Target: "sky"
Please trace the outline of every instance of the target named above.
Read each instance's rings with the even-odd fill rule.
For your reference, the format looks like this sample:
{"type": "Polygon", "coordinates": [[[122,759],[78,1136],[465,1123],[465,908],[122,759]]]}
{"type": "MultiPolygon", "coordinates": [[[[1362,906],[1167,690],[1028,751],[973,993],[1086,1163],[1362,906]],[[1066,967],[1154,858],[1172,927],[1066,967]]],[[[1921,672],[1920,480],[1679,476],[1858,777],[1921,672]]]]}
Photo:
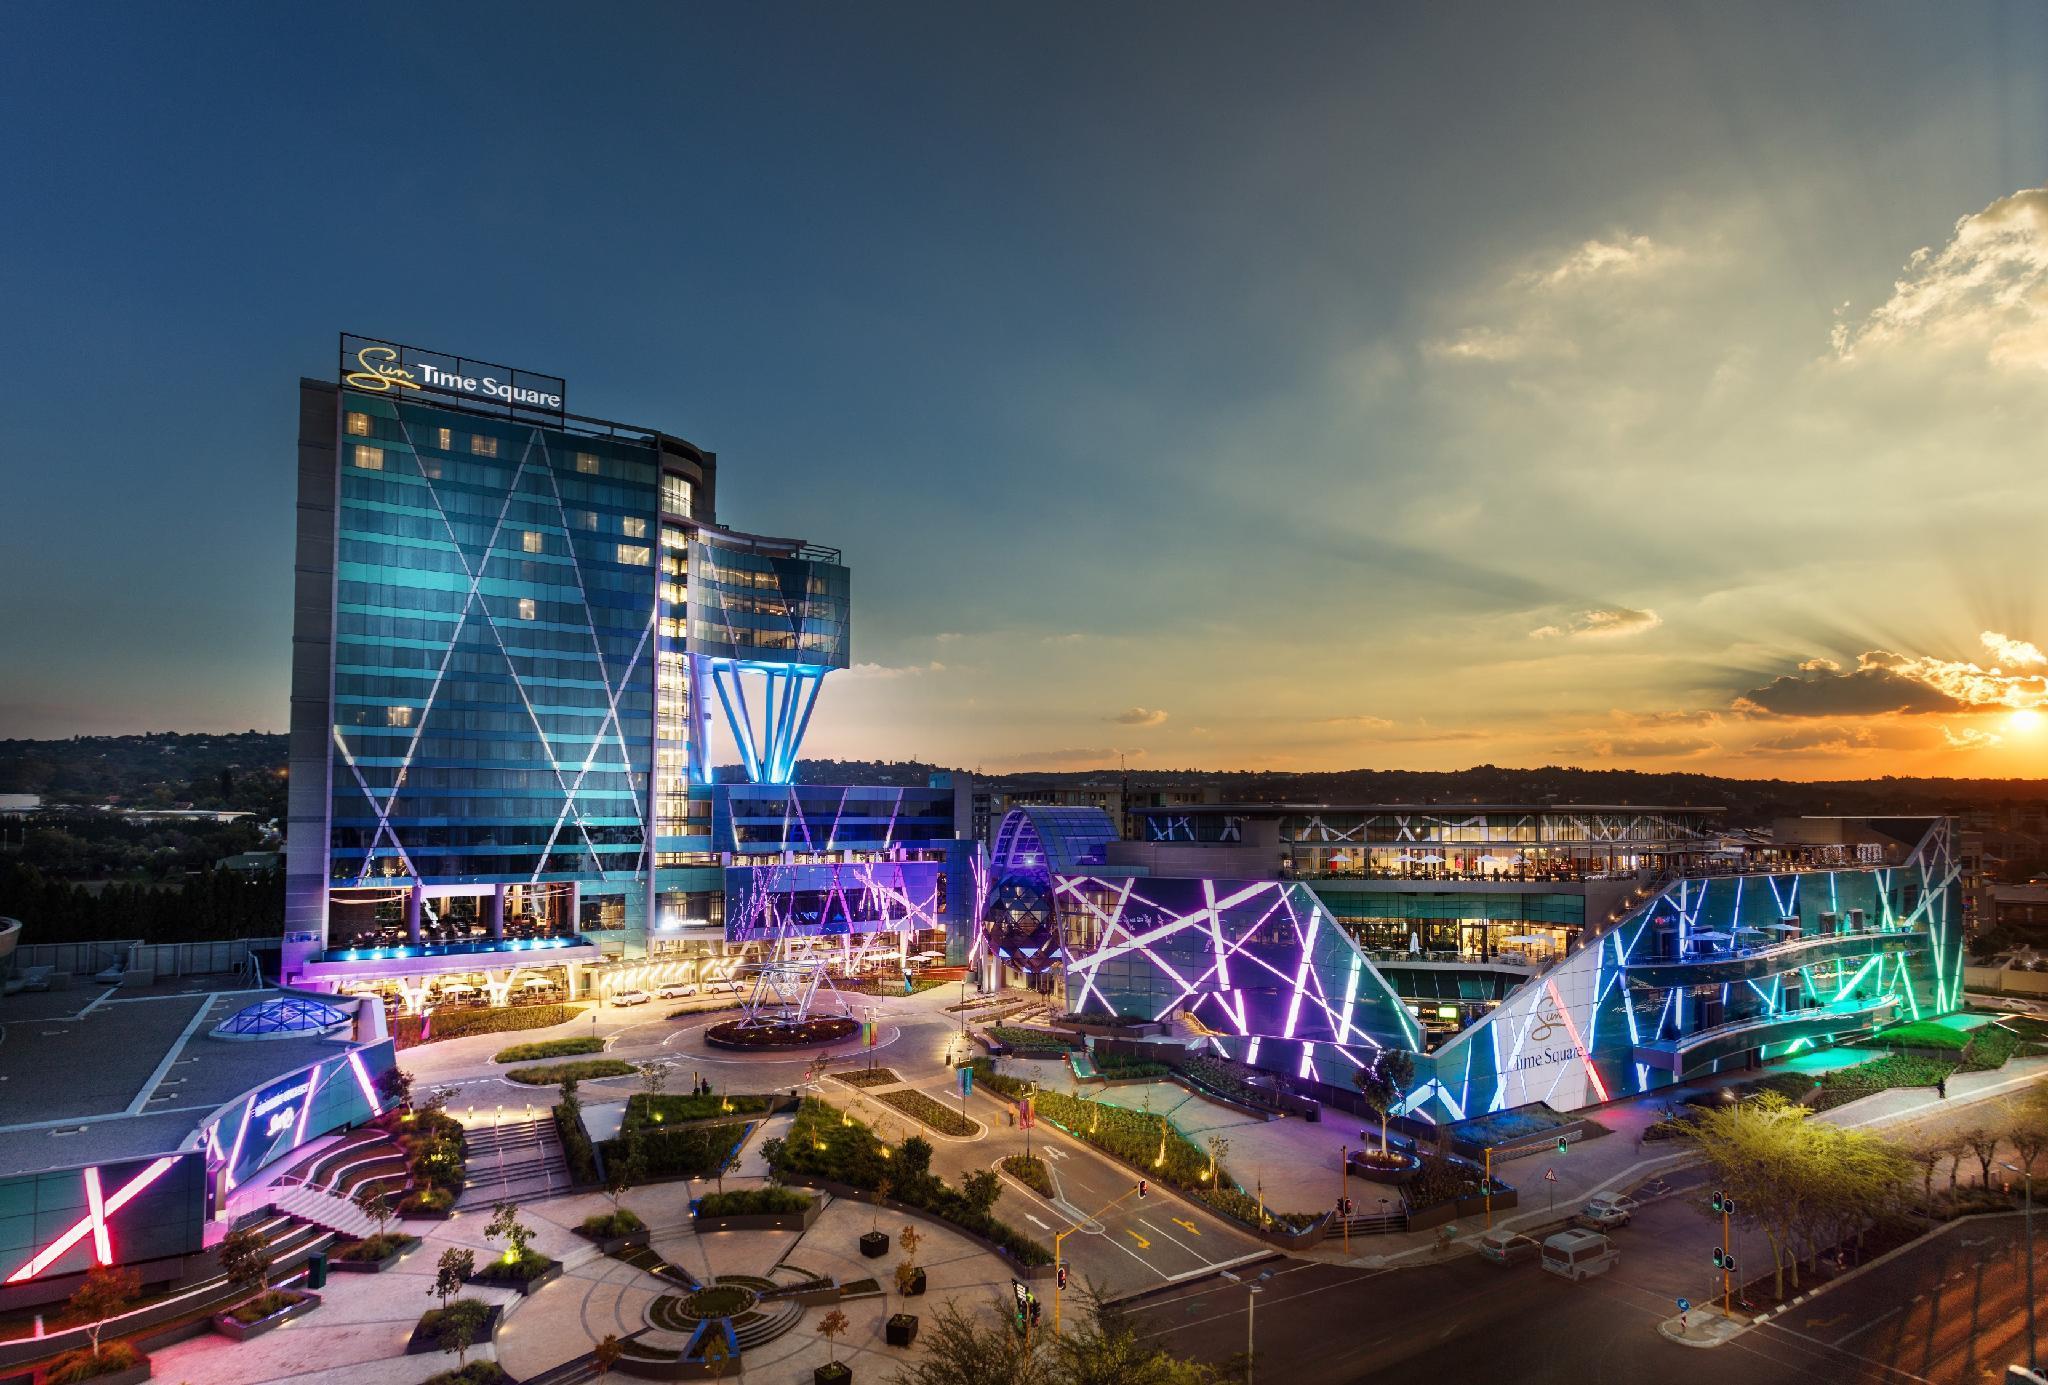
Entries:
{"type": "Polygon", "coordinates": [[[720,521],[842,547],[853,572],[855,667],[828,680],[806,753],[1020,769],[1332,769],[1564,764],[1795,778],[2048,773],[2048,614],[2038,596],[2048,491],[2040,482],[2048,370],[2048,10],[2028,5],[440,5],[10,4],[0,16],[0,566],[0,737],[284,727],[287,717],[297,376],[330,374],[345,330],[563,375],[575,411],[659,427],[718,452],[720,521]]]}

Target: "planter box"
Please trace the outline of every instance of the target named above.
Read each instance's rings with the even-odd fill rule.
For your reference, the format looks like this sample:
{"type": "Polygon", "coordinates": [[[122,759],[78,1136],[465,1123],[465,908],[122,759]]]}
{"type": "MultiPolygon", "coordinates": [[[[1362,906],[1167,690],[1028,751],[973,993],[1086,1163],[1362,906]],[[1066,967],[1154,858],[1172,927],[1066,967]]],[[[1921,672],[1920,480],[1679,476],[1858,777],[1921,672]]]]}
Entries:
{"type": "Polygon", "coordinates": [[[215,1331],[233,1340],[242,1341],[264,1334],[288,1321],[311,1312],[320,1306],[322,1300],[318,1294],[304,1290],[293,1290],[300,1296],[297,1301],[251,1323],[242,1323],[227,1312],[214,1315],[212,1320],[215,1331]]]}
{"type": "Polygon", "coordinates": [[[494,1272],[494,1268],[501,1265],[502,1261],[494,1261],[468,1278],[465,1282],[495,1288],[514,1289],[527,1296],[561,1275],[562,1266],[559,1261],[549,1260],[545,1269],[538,1275],[530,1279],[524,1279],[508,1274],[494,1272]]]}
{"type": "Polygon", "coordinates": [[[814,1385],[850,1385],[852,1374],[849,1367],[842,1362],[818,1367],[814,1371],[814,1385]]]}
{"type": "MultiPolygon", "coordinates": [[[[139,1364],[122,1370],[92,1377],[83,1385],[140,1385],[151,1378],[152,1365],[146,1356],[139,1364]]],[[[25,1380],[30,1378],[24,1375],[16,1378],[25,1380]]]]}
{"type": "MultiPolygon", "coordinates": [[[[822,1213],[822,1202],[814,1198],[809,1207],[800,1212],[727,1214],[708,1216],[696,1216],[692,1218],[693,1229],[699,1233],[726,1230],[759,1231],[807,1231],[822,1213]]],[[[886,1244],[881,1253],[886,1253],[886,1244]]]]}
{"type": "Polygon", "coordinates": [[[915,1314],[898,1313],[890,1316],[885,1325],[885,1335],[888,1346],[911,1347],[918,1332],[919,1320],[915,1314]]]}
{"type": "Polygon", "coordinates": [[[418,1237],[408,1237],[400,1247],[378,1260],[352,1260],[329,1257],[329,1271],[341,1273],[380,1273],[395,1266],[404,1255],[418,1248],[422,1243],[418,1237]]]}
{"type": "Polygon", "coordinates": [[[625,1250],[649,1247],[651,1232],[647,1229],[616,1236],[603,1237],[588,1233],[577,1227],[575,1233],[596,1245],[602,1255],[615,1256],[625,1250]]]}
{"type": "MultiPolygon", "coordinates": [[[[429,1333],[422,1327],[416,1324],[405,1348],[404,1355],[414,1355],[438,1353],[442,1351],[437,1333],[429,1333]]],[[[492,1304],[472,1348],[494,1342],[496,1331],[502,1319],[502,1306],[492,1304]]]]}
{"type": "Polygon", "coordinates": [[[904,1297],[922,1296],[926,1293],[928,1284],[926,1271],[921,1267],[914,1271],[907,1286],[899,1282],[898,1291],[904,1297]]]}
{"type": "Polygon", "coordinates": [[[860,1252],[863,1257],[873,1259],[882,1257],[888,1253],[890,1246],[890,1238],[888,1234],[874,1231],[861,1235],[858,1243],[860,1252]]]}
{"type": "MultiPolygon", "coordinates": [[[[1055,1278],[1055,1265],[1027,1265],[1005,1248],[969,1229],[940,1216],[926,1208],[913,1207],[891,1198],[883,1201],[881,1205],[895,1211],[934,1223],[980,1247],[997,1258],[1008,1270],[1011,1277],[1033,1282],[1055,1278]]],[[[813,1174],[796,1174],[785,1180],[789,1186],[803,1187],[829,1193],[836,1197],[868,1203],[874,1201],[872,1192],[858,1189],[836,1180],[813,1174]]]]}

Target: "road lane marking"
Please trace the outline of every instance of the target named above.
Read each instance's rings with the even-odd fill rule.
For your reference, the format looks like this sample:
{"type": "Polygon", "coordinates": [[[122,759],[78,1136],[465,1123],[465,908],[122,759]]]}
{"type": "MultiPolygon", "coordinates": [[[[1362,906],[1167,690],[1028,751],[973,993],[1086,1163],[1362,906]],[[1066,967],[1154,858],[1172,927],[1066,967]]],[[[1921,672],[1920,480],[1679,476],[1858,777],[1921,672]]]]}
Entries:
{"type": "Polygon", "coordinates": [[[1201,1235],[1199,1228],[1189,1221],[1176,1217],[1170,1219],[1177,1225],[1183,1228],[1192,1234],[1201,1235]]]}
{"type": "Polygon", "coordinates": [[[1836,1339],[1835,1345],[1839,1347],[1856,1337],[1876,1327],[1891,1317],[1903,1311],[1903,1306],[1895,1306],[1889,1310],[1850,1332],[1836,1339]]]}
{"type": "Polygon", "coordinates": [[[1150,1249],[1151,1241],[1129,1227],[1125,1228],[1126,1234],[1136,1241],[1141,1249],[1150,1249]]]}
{"type": "Polygon", "coordinates": [[[1043,1229],[1048,1230],[1052,1229],[1050,1224],[1040,1219],[1034,1215],[1026,1213],[1026,1219],[1043,1229]]]}

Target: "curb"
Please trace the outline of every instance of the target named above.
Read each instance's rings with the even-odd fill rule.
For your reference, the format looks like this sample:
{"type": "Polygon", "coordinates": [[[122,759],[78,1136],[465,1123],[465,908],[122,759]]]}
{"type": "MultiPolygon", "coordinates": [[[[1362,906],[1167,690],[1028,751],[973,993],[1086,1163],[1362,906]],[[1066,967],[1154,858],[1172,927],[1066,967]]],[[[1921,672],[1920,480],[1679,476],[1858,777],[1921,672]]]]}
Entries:
{"type": "Polygon", "coordinates": [[[1104,1301],[1104,1307],[1128,1308],[1140,1306],[1150,1299],[1201,1280],[1216,1277],[1224,1270],[1235,1270],[1247,1266],[1284,1261],[1289,1258],[1277,1251],[1259,1251],[1173,1276],[1163,1283],[1104,1301]]]}
{"type": "Polygon", "coordinates": [[[1874,1270],[1895,1258],[1918,1248],[1951,1230],[1981,1219],[2022,1216],[2018,1211],[1970,1213],[1940,1224],[1919,1236],[1814,1288],[1806,1290],[1793,1299],[1757,1314],[1752,1321],[1753,1325],[1761,1325],[1790,1311],[1840,1285],[1847,1283],[1869,1271],[1874,1270]]]}

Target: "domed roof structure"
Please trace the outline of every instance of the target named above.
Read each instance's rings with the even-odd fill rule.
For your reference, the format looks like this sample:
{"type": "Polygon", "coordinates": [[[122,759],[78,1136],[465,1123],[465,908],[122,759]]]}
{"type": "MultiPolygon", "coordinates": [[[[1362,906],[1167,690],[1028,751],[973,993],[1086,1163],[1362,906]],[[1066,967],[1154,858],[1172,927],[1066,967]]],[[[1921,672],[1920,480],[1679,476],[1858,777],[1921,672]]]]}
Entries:
{"type": "Polygon", "coordinates": [[[344,1010],[318,1000],[299,996],[283,996],[261,1001],[246,1007],[215,1026],[211,1032],[215,1038],[250,1039],[298,1037],[322,1033],[352,1024],[351,1016],[344,1010]]]}

